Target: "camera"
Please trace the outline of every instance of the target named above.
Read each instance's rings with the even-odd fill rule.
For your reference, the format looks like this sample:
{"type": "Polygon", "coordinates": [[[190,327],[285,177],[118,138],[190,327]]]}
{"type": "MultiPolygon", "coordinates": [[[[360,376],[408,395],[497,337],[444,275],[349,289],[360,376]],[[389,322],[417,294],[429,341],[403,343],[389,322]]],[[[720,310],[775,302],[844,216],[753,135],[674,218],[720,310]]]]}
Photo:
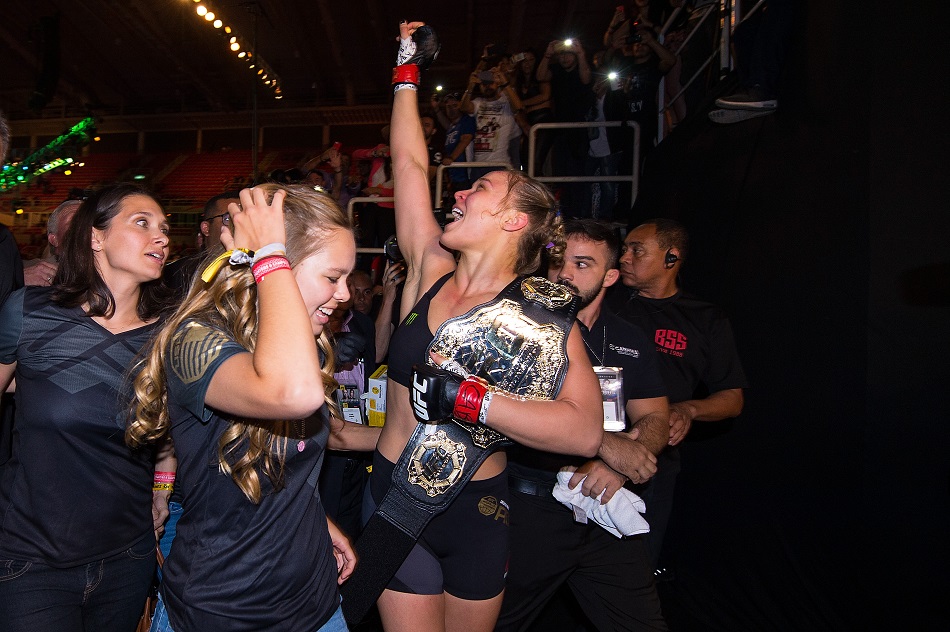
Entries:
{"type": "Polygon", "coordinates": [[[632,23],[631,28],[630,34],[625,38],[625,43],[629,45],[629,44],[640,43],[642,42],[642,35],[639,29],[641,25],[640,21],[637,20],[632,23]]]}
{"type": "Polygon", "coordinates": [[[404,257],[400,250],[397,242],[396,235],[392,235],[384,243],[383,248],[385,255],[391,262],[396,263],[404,261],[404,257]]]}

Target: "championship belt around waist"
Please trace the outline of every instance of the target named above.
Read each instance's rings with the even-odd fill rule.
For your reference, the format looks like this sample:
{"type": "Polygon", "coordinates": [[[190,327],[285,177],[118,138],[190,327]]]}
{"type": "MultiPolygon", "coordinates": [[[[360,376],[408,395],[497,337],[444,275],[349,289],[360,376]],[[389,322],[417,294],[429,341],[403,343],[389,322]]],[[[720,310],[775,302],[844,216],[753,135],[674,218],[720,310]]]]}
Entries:
{"type": "MultiPolygon", "coordinates": [[[[513,442],[502,434],[487,427],[453,420],[439,425],[418,425],[396,464],[391,486],[355,544],[361,562],[353,576],[342,587],[344,613],[348,622],[355,624],[361,620],[395,573],[431,519],[446,509],[488,456],[513,442]]],[[[558,394],[568,368],[567,341],[579,303],[566,288],[538,277],[517,278],[496,298],[444,323],[437,331],[428,349],[455,362],[468,372],[484,379],[496,390],[517,398],[551,400],[558,394]]]]}

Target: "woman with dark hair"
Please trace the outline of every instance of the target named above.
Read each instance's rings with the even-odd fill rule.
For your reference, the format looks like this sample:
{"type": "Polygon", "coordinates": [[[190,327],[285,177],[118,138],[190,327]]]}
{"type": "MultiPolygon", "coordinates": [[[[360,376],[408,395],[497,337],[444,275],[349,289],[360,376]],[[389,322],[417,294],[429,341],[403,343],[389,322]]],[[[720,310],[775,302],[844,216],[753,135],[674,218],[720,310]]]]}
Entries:
{"type": "Polygon", "coordinates": [[[431,61],[434,33],[420,22],[400,24],[401,45],[392,114],[391,137],[398,243],[407,263],[400,326],[391,338],[386,422],[379,440],[371,478],[372,499],[379,507],[361,538],[369,537],[395,497],[431,498],[440,504],[378,602],[386,630],[492,630],[501,605],[507,552],[506,454],[491,447],[516,442],[546,451],[592,456],[598,451],[602,433],[602,410],[599,388],[574,321],[576,302],[566,289],[536,277],[524,277],[538,268],[542,249],[554,239],[559,224],[553,197],[543,185],[514,170],[492,172],[477,180],[470,190],[455,192],[454,220],[442,230],[433,215],[427,180],[427,155],[416,97],[419,69],[431,61]]]}
{"type": "MultiPolygon", "coordinates": [[[[138,446],[172,436],[179,464],[176,483],[181,483],[183,511],[163,573],[161,599],[151,626],[154,632],[198,630],[345,631],[337,585],[351,574],[355,561],[348,539],[327,519],[317,485],[330,432],[341,449],[355,425],[331,418],[334,360],[328,323],[333,310],[350,297],[346,282],[355,262],[355,240],[349,219],[328,195],[303,185],[266,184],[240,192],[240,203],[228,205],[235,234],[222,230],[222,243],[229,250],[209,265],[174,315],[169,316],[146,353],[135,379],[134,413],[126,434],[129,445],[138,446]]],[[[366,451],[375,443],[376,431],[366,428],[370,435],[366,451]]]]}
{"type": "Polygon", "coordinates": [[[125,374],[152,333],[163,306],[160,277],[168,249],[168,223],[156,198],[133,184],[119,184],[100,189],[80,205],[67,232],[52,287],[26,287],[11,295],[0,311],[0,388],[6,388],[16,376],[16,417],[12,458],[0,469],[0,629],[6,631],[128,631],[136,627],[154,571],[156,535],[167,515],[168,490],[153,491],[154,471],[174,472],[174,458],[164,454],[156,464],[155,449],[130,450],[123,440],[129,392],[125,374]]]}

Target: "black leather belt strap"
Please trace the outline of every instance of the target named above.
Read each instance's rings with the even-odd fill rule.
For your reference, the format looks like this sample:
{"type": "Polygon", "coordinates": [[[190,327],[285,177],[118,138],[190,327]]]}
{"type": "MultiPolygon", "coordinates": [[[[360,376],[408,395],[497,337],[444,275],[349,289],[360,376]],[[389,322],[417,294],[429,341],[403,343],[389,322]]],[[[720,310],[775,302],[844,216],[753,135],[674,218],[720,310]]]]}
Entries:
{"type": "Polygon", "coordinates": [[[536,481],[522,478],[512,475],[509,471],[508,482],[508,486],[510,490],[525,494],[542,497],[549,497],[553,499],[553,494],[554,484],[536,481]]]}
{"type": "Polygon", "coordinates": [[[423,486],[409,483],[407,474],[418,452],[411,449],[423,444],[427,437],[426,426],[419,424],[394,469],[392,485],[355,543],[359,563],[351,578],[341,586],[343,614],[348,623],[355,625],[364,618],[394,575],[431,519],[446,509],[464,487],[488,456],[512,442],[497,432],[486,447],[478,434],[486,428],[455,422],[438,425],[437,430],[445,433],[444,445],[448,442],[464,446],[465,461],[457,480],[443,491],[431,496],[423,486]]]}

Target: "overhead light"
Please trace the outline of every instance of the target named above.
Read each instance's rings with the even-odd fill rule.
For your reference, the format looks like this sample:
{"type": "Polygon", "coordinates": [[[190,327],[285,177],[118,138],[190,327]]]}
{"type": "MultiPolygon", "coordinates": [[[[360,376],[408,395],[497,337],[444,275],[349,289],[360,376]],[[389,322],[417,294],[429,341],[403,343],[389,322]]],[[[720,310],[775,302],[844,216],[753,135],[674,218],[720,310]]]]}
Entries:
{"type": "Polygon", "coordinates": [[[93,141],[98,142],[102,139],[101,138],[100,136],[95,136],[94,138],[93,136],[93,141]]]}
{"type": "Polygon", "coordinates": [[[237,41],[237,37],[235,36],[233,36],[229,39],[229,43],[234,43],[237,41]]]}
{"type": "Polygon", "coordinates": [[[204,16],[206,20],[210,22],[214,20],[216,15],[212,12],[208,11],[204,16]]]}
{"type": "Polygon", "coordinates": [[[202,16],[207,15],[208,11],[207,7],[203,5],[199,5],[196,9],[197,15],[202,16]]]}
{"type": "Polygon", "coordinates": [[[239,59],[240,58],[244,58],[246,56],[246,52],[242,51],[238,54],[239,59]]]}
{"type": "Polygon", "coordinates": [[[223,21],[220,19],[216,19],[213,23],[214,28],[220,29],[223,25],[223,21]]]}
{"type": "Polygon", "coordinates": [[[72,175],[72,171],[67,169],[62,173],[67,176],[72,175]]]}
{"type": "Polygon", "coordinates": [[[230,34],[232,31],[230,26],[225,26],[224,29],[225,33],[230,34]]]}
{"type": "Polygon", "coordinates": [[[235,42],[231,43],[230,48],[231,50],[236,52],[240,50],[240,45],[238,42],[235,42]]]}
{"type": "Polygon", "coordinates": [[[18,215],[22,215],[24,213],[24,209],[23,208],[19,208],[14,212],[18,215]]]}

